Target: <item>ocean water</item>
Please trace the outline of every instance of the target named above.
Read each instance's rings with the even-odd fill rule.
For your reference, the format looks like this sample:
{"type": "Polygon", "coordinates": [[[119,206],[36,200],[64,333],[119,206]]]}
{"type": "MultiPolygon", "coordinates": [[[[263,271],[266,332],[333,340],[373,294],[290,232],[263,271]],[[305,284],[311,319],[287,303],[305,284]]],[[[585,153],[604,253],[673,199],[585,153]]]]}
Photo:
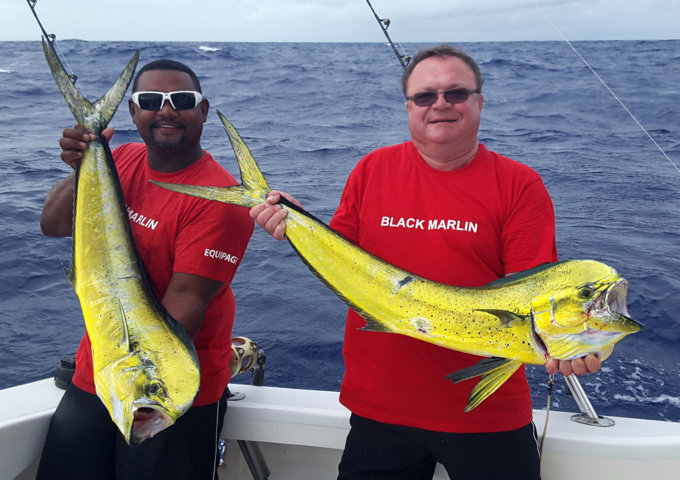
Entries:
{"type": "MultiPolygon", "coordinates": [[[[598,373],[580,379],[598,414],[680,421],[680,170],[680,41],[575,42],[575,47],[609,87],[605,87],[564,42],[461,43],[478,61],[485,79],[485,99],[480,138],[489,148],[530,165],[542,175],[554,201],[557,217],[557,244],[561,259],[592,258],[613,265],[630,282],[628,303],[631,316],[647,325],[644,330],[621,341],[598,373]]],[[[202,143],[230,172],[238,173],[233,154],[214,110],[223,112],[242,134],[273,188],[290,192],[321,220],[330,220],[349,172],[361,157],[375,148],[408,139],[405,110],[399,86],[401,67],[386,44],[209,43],[118,43],[65,40],[57,43],[68,70],[78,76],[77,86],[91,100],[107,91],[137,47],[141,50],[140,64],[166,56],[186,63],[198,73],[212,109],[202,143]]],[[[71,240],[44,238],[39,229],[40,210],[49,187],[70,171],[58,158],[61,130],[75,123],[50,74],[38,42],[0,42],[0,265],[0,389],[51,376],[61,357],[74,353],[84,330],[79,304],[62,270],[69,263],[71,240]]],[[[343,371],[341,351],[345,308],[305,267],[286,242],[275,241],[257,228],[233,285],[237,301],[235,333],[256,340],[267,355],[265,385],[338,391],[343,371]]],[[[124,103],[111,123],[116,129],[112,145],[138,140],[124,103]]],[[[542,367],[527,368],[536,408],[545,407],[547,375],[542,367]]],[[[553,409],[577,410],[560,379],[552,397],[553,409]]],[[[405,44],[406,53],[414,53],[420,45],[405,44]]],[[[249,373],[236,380],[250,383],[249,373]]]]}

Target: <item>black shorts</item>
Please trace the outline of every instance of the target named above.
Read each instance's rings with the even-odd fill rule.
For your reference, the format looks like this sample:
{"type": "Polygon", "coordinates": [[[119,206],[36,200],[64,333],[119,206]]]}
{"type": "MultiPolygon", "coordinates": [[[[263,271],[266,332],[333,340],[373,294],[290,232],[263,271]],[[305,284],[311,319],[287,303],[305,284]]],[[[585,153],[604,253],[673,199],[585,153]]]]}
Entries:
{"type": "Polygon", "coordinates": [[[437,462],[443,465],[451,480],[540,480],[540,462],[534,423],[513,431],[488,433],[445,433],[380,423],[353,415],[350,420],[351,428],[339,468],[339,480],[431,480],[437,462]]]}
{"type": "Polygon", "coordinates": [[[128,446],[100,399],[96,396],[83,391],[70,384],[51,420],[36,479],[58,479],[139,480],[168,479],[209,480],[217,479],[216,470],[218,461],[217,442],[226,409],[226,396],[214,404],[191,408],[170,427],[135,447],[128,446]]]}

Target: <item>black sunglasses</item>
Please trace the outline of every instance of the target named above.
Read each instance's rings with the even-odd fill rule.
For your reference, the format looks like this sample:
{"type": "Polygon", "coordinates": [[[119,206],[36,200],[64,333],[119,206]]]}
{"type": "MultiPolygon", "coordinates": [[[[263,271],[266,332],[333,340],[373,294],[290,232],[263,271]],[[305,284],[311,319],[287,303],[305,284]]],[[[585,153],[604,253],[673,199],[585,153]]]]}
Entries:
{"type": "Polygon", "coordinates": [[[406,98],[407,101],[413,101],[418,107],[428,107],[434,104],[437,100],[440,93],[443,94],[445,100],[450,104],[456,104],[465,102],[471,94],[480,93],[479,89],[470,90],[463,88],[457,88],[445,91],[433,91],[419,92],[406,98]]]}
{"type": "Polygon", "coordinates": [[[203,98],[199,92],[193,91],[180,91],[168,92],[146,91],[139,91],[132,94],[132,101],[140,108],[144,110],[157,111],[161,111],[167,98],[174,110],[182,110],[195,108],[203,98]]]}

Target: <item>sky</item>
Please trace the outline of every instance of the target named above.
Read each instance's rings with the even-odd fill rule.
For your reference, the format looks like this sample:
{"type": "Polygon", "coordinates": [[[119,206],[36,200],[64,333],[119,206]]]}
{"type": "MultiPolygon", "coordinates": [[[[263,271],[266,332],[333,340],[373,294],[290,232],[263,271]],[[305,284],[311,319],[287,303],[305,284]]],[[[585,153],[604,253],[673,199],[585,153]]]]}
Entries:
{"type": "MultiPolygon", "coordinates": [[[[55,33],[58,39],[73,39],[104,41],[288,42],[383,42],[385,38],[366,0],[37,0],[36,10],[48,33],[55,33]]],[[[379,17],[392,20],[388,32],[394,43],[543,40],[609,40],[680,39],[680,0],[370,0],[379,17]]],[[[35,40],[40,39],[40,30],[25,0],[0,0],[0,41],[35,40]]]]}

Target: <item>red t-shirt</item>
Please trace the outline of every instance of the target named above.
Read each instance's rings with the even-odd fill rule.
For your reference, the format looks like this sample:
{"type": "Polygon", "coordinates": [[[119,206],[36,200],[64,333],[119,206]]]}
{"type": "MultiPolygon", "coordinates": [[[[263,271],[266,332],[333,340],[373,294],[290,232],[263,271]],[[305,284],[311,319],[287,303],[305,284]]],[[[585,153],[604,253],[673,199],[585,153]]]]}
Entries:
{"type": "MultiPolygon", "coordinates": [[[[222,394],[230,378],[231,338],[235,312],[235,302],[230,283],[244,254],[253,229],[253,223],[246,208],[201,199],[173,192],[149,183],[150,179],[166,182],[215,186],[228,186],[237,184],[234,178],[207,153],[192,165],[178,172],[162,173],[153,170],[148,166],[145,144],[129,143],[116,148],[113,153],[127,207],[132,231],[139,254],[144,264],[152,290],[160,300],[167,289],[173,272],[193,274],[224,282],[223,286],[210,302],[201,329],[194,342],[199,358],[201,373],[201,387],[193,406],[205,405],[217,401],[222,394]]],[[[95,394],[90,341],[86,333],[76,354],[76,371],[73,381],[77,387],[95,394]]]]}
{"type": "MultiPolygon", "coordinates": [[[[452,171],[437,171],[424,162],[411,141],[374,151],[361,160],[348,178],[338,209],[329,225],[366,250],[393,264],[418,275],[446,284],[469,287],[480,286],[506,275],[557,260],[553,204],[539,175],[529,167],[490,151],[480,144],[478,154],[468,166],[452,171]]],[[[356,414],[377,421],[438,431],[459,433],[505,431],[522,427],[532,420],[530,393],[523,367],[501,387],[472,412],[464,413],[468,396],[478,378],[453,385],[445,376],[482,359],[398,334],[360,331],[366,322],[350,309],[347,318],[344,346],[345,372],[340,395],[341,402],[356,414]]]]}

